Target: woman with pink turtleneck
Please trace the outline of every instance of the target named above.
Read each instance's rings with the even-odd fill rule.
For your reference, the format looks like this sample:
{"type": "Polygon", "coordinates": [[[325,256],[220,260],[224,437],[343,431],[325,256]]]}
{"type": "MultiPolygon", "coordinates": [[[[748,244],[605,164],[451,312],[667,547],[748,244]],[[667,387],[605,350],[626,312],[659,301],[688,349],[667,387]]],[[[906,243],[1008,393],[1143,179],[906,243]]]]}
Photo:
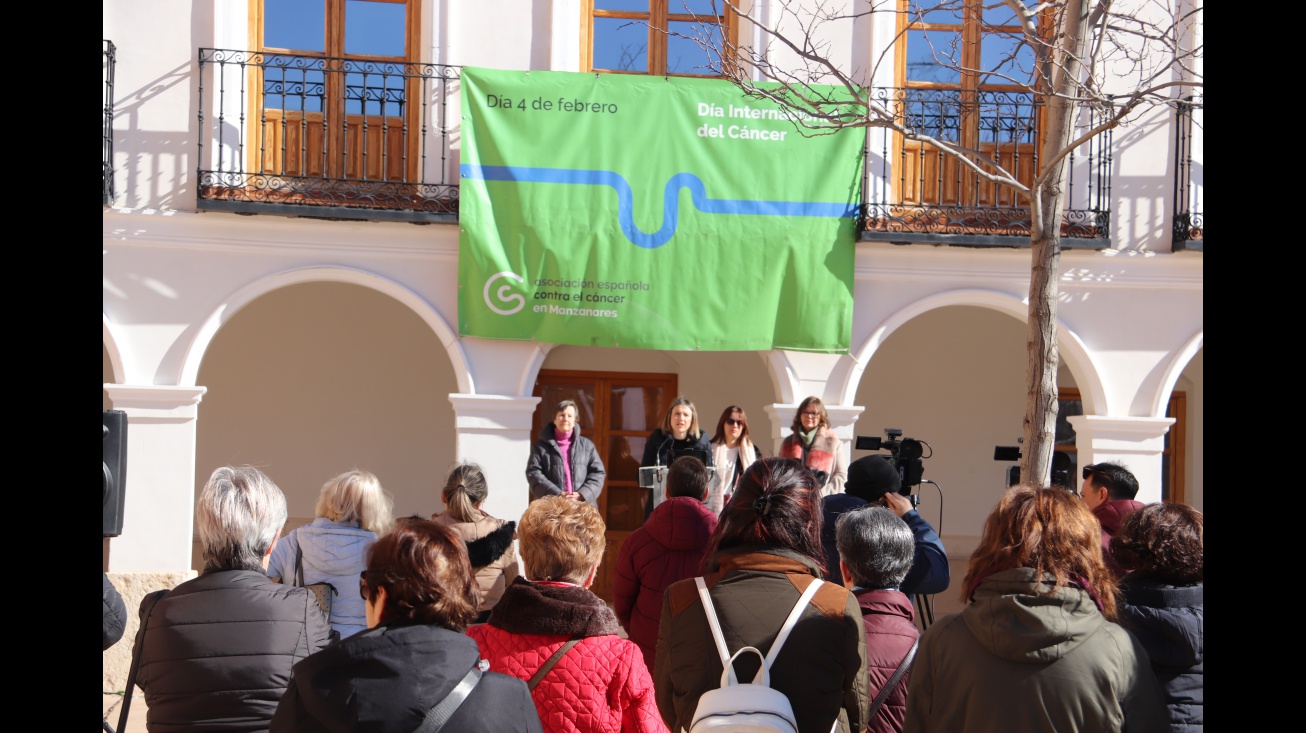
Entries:
{"type": "Polygon", "coordinates": [[[556,406],[554,420],[542,428],[538,439],[532,447],[526,473],[532,499],[553,495],[563,495],[578,501],[587,501],[597,508],[597,502],[605,480],[605,470],[594,443],[580,434],[577,405],[572,400],[564,400],[556,406]]]}

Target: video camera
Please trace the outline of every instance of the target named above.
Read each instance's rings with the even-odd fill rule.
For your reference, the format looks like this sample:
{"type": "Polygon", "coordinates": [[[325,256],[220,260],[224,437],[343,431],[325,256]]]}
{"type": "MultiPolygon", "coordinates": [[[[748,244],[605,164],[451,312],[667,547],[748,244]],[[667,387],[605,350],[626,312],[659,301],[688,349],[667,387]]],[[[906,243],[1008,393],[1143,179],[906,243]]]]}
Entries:
{"type": "MultiPolygon", "coordinates": [[[[1076,488],[1072,482],[1074,474],[1074,461],[1070,453],[1063,451],[1054,451],[1052,458],[1051,479],[1050,484],[1059,486],[1072,491],[1076,488]]],[[[1019,461],[1022,457],[1021,446],[995,446],[994,453],[994,461],[1019,461]]],[[[1007,468],[1007,487],[1013,486],[1020,481],[1020,467],[1017,465],[1007,468]]]]}
{"type": "Polygon", "coordinates": [[[886,438],[863,436],[857,436],[855,446],[857,450],[888,450],[891,455],[885,458],[892,462],[901,480],[901,487],[899,493],[905,496],[911,496],[911,488],[920,484],[923,477],[923,463],[924,449],[928,444],[916,439],[901,437],[904,431],[894,428],[884,428],[886,438]]]}

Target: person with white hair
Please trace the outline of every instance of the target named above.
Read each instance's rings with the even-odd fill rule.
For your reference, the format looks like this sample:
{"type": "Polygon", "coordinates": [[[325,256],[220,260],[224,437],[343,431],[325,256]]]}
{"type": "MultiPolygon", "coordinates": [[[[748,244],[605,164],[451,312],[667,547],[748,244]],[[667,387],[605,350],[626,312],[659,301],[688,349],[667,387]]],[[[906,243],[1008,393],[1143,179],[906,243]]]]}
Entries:
{"type": "Polygon", "coordinates": [[[326,646],[331,628],[309,589],[277,583],[268,577],[263,566],[287,518],[286,498],[275,483],[255,467],[218,467],[203,487],[196,502],[196,524],[204,565],[203,573],[161,595],[151,594],[141,603],[136,684],[144,691],[148,710],[146,729],[152,733],[187,730],[250,732],[267,731],[294,664],[326,646]]]}

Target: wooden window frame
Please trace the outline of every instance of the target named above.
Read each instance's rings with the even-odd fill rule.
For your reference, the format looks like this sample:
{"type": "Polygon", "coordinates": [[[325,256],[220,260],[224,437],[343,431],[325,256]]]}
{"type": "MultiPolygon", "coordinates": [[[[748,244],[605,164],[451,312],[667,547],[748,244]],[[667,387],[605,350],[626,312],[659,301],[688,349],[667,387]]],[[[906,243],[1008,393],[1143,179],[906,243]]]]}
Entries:
{"type": "MultiPolygon", "coordinates": [[[[909,19],[913,0],[898,0],[897,34],[894,52],[895,86],[904,89],[924,89],[959,92],[963,118],[959,122],[960,139],[955,142],[965,149],[982,151],[987,145],[981,142],[979,119],[974,110],[980,92],[1033,92],[1032,88],[1024,84],[994,83],[979,84],[979,79],[986,74],[980,63],[983,38],[986,34],[981,12],[989,0],[965,0],[961,24],[917,22],[909,19]],[[907,78],[908,31],[925,31],[958,32],[961,37],[961,66],[972,71],[958,71],[960,78],[957,82],[912,81],[907,78]]],[[[892,160],[901,161],[906,156],[917,155],[921,157],[920,165],[924,165],[925,152],[917,152],[926,144],[910,142],[895,133],[891,146],[892,160]]],[[[955,194],[958,201],[972,200],[976,186],[991,184],[973,182],[970,176],[962,176],[962,190],[955,194]]],[[[1044,113],[1040,108],[1036,122],[1037,135],[1032,147],[1036,152],[1041,144],[1044,113]]],[[[987,32],[1022,33],[1020,25],[991,26],[987,32]]],[[[942,192],[936,192],[937,201],[918,201],[917,205],[949,204],[942,192]]],[[[1012,205],[1016,205],[1017,195],[1013,189],[1000,195],[1012,205]]],[[[906,192],[896,191],[895,196],[901,204],[906,192]]],[[[935,151],[941,161],[945,153],[935,151]]],[[[924,192],[917,192],[916,198],[922,198],[924,192]]]]}
{"type": "MultiPolygon", "coordinates": [[[[290,54],[301,56],[346,58],[350,60],[408,64],[420,63],[421,10],[422,0],[367,0],[368,2],[405,5],[405,48],[403,57],[357,54],[348,56],[344,51],[344,32],[346,0],[323,0],[326,6],[324,19],[325,35],[323,52],[266,47],[264,43],[264,0],[248,0],[249,35],[255,52],[262,55],[290,54]]],[[[406,107],[403,120],[410,130],[420,129],[422,105],[417,102],[421,87],[419,79],[409,78],[405,85],[406,107]]],[[[247,111],[250,120],[262,120],[264,75],[261,67],[251,66],[248,72],[250,88],[256,91],[248,96],[247,111]]],[[[345,116],[344,74],[328,74],[326,95],[331,111],[322,114],[345,116]]],[[[410,148],[405,174],[409,182],[418,180],[420,172],[420,135],[408,141],[410,148]]],[[[327,168],[321,175],[325,178],[346,178],[346,163],[340,156],[328,153],[327,168]]],[[[261,144],[247,145],[247,170],[261,172],[263,167],[261,144]]],[[[332,124],[327,130],[327,150],[340,150],[344,143],[344,127],[332,124]]]]}
{"type": "MultiPolygon", "coordinates": [[[[703,22],[703,16],[685,13],[670,13],[671,4],[679,0],[648,0],[649,12],[607,10],[595,8],[595,0],[584,0],[581,18],[581,67],[584,72],[691,78],[721,78],[715,74],[700,74],[666,73],[668,41],[666,33],[658,28],[665,29],[669,22],[703,22]],[[594,22],[596,18],[623,19],[635,22],[643,22],[648,26],[647,71],[636,71],[594,68],[594,22]]],[[[735,12],[722,3],[716,24],[720,26],[726,47],[721,49],[721,60],[725,63],[729,53],[729,47],[736,43],[736,31],[738,24],[735,12]]]]}

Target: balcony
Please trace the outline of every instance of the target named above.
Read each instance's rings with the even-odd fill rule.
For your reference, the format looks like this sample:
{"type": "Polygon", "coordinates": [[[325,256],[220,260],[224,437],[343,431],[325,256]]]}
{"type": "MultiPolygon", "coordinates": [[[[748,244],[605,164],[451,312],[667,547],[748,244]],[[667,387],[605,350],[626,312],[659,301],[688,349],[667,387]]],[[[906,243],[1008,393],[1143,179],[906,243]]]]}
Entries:
{"type": "Polygon", "coordinates": [[[106,39],[103,42],[103,79],[104,83],[103,98],[103,141],[102,174],[103,206],[111,206],[114,197],[113,154],[114,83],[114,77],[116,48],[112,42],[106,39]]]}
{"type": "Polygon", "coordinates": [[[1173,238],[1172,249],[1176,251],[1203,251],[1203,196],[1204,192],[1201,157],[1202,151],[1201,128],[1201,99],[1189,96],[1177,104],[1175,159],[1175,212],[1173,222],[1173,238]],[[1194,161],[1194,152],[1199,158],[1194,161]]]}
{"type": "MultiPolygon", "coordinates": [[[[861,241],[916,242],[981,247],[1028,247],[1030,243],[1030,214],[1013,189],[988,180],[931,146],[908,140],[880,128],[868,129],[861,241]]],[[[901,88],[878,88],[873,96],[894,114],[900,124],[940,140],[956,141],[993,159],[1027,185],[1038,168],[1042,100],[1031,93],[1009,91],[901,88]]],[[[1092,139],[1071,155],[1061,233],[1062,248],[1103,249],[1110,247],[1111,135],[1109,131],[1092,139]]],[[[1096,124],[1095,112],[1087,110],[1080,127],[1096,124]]]]}
{"type": "Polygon", "coordinates": [[[201,48],[199,52],[199,130],[198,209],[334,219],[370,219],[423,223],[456,222],[458,205],[457,162],[451,157],[448,100],[457,93],[458,68],[445,65],[363,61],[330,57],[201,48]]]}

